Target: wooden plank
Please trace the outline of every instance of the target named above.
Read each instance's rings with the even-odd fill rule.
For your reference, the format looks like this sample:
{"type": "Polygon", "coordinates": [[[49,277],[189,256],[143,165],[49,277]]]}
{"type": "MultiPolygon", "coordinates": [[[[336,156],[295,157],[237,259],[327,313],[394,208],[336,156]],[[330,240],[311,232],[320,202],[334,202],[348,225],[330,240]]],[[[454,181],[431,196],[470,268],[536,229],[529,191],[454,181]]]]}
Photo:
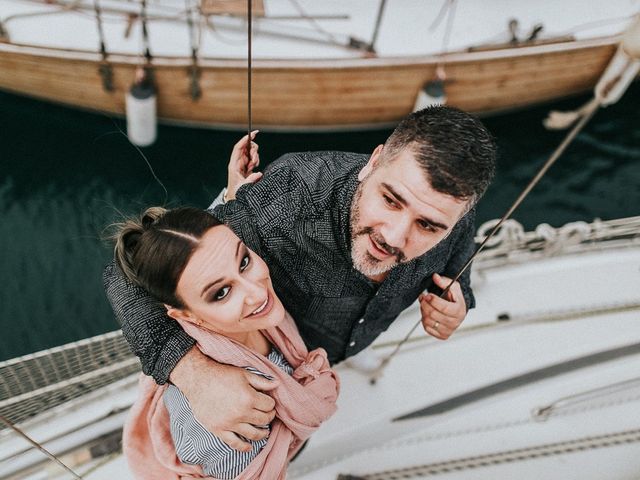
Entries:
{"type": "MultiPolygon", "coordinates": [[[[201,0],[201,13],[205,15],[225,15],[242,16],[246,17],[248,14],[248,6],[246,0],[201,0]]],[[[261,16],[265,15],[264,3],[263,0],[252,0],[252,15],[261,16]]]]}
{"type": "MultiPolygon", "coordinates": [[[[426,82],[434,77],[435,63],[414,63],[341,68],[313,68],[306,61],[303,68],[281,68],[277,66],[254,69],[252,105],[254,120],[259,126],[325,126],[346,127],[350,125],[380,123],[387,124],[398,120],[411,111],[417,92],[426,82]]],[[[612,44],[588,48],[515,58],[494,58],[476,62],[467,60],[448,64],[445,69],[451,82],[447,84],[448,103],[476,113],[519,107],[578,93],[592,88],[616,48],[612,44]]],[[[13,92],[88,109],[123,115],[125,94],[133,79],[136,66],[132,63],[113,63],[115,91],[110,93],[103,90],[97,62],[83,59],[30,55],[14,52],[0,51],[0,87],[13,92]]],[[[158,112],[160,117],[168,120],[243,127],[246,122],[246,68],[236,67],[202,68],[200,82],[203,94],[197,102],[190,98],[188,68],[183,65],[154,67],[158,91],[158,112]]]]}

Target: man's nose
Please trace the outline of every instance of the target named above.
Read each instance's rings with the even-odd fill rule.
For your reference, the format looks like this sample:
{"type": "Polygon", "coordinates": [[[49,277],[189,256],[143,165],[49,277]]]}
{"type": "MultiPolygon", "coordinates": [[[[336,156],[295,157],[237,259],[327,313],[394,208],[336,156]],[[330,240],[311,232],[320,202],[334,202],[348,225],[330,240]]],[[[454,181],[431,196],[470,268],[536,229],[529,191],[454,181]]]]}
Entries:
{"type": "Polygon", "coordinates": [[[386,223],[381,230],[381,233],[385,242],[390,246],[399,249],[403,249],[406,245],[410,228],[410,223],[407,219],[403,218],[386,223]]]}

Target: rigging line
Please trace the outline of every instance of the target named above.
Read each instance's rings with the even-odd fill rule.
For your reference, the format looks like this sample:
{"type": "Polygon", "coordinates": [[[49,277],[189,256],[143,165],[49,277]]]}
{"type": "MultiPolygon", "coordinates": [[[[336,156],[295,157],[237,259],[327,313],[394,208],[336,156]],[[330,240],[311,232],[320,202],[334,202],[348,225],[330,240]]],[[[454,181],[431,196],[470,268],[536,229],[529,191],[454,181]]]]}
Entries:
{"type": "Polygon", "coordinates": [[[343,42],[339,42],[336,36],[324,28],[318,23],[317,19],[312,16],[307,14],[303,7],[299,4],[297,0],[290,0],[290,2],[298,12],[301,18],[309,22],[312,27],[319,33],[325,36],[328,40],[328,44],[340,46],[344,46],[343,42]]]}
{"type": "Polygon", "coordinates": [[[375,52],[375,44],[377,41],[378,36],[381,24],[384,11],[386,4],[386,0],[381,0],[379,7],[378,13],[374,30],[370,44],[368,50],[371,52],[375,52]]]}
{"type": "Polygon", "coordinates": [[[146,0],[141,0],[141,16],[142,32],[144,51],[144,55],[148,64],[150,64],[152,60],[152,57],[150,49],[149,38],[147,24],[148,20],[147,13],[147,4],[146,0]]]}
{"type": "Polygon", "coordinates": [[[444,62],[445,64],[444,56],[449,51],[450,37],[452,32],[453,26],[453,22],[455,15],[455,11],[457,3],[456,0],[447,0],[448,4],[447,15],[447,21],[443,37],[442,49],[441,54],[436,70],[436,75],[439,79],[444,80],[446,76],[444,68],[444,62]]]}
{"type": "Polygon", "coordinates": [[[53,454],[47,450],[39,443],[34,440],[4,416],[0,414],[0,420],[26,440],[31,444],[37,448],[42,452],[48,457],[59,465],[67,471],[72,474],[75,479],[83,480],[82,477],[76,473],[53,454]]]}
{"type": "Polygon", "coordinates": [[[70,4],[62,6],[59,10],[47,10],[35,12],[18,13],[13,15],[8,16],[1,21],[5,24],[10,20],[14,20],[18,18],[24,18],[40,16],[46,16],[50,15],[67,13],[70,11],[75,11],[78,7],[82,0],[76,0],[70,4]]]}
{"type": "Polygon", "coordinates": [[[248,41],[247,46],[248,50],[247,53],[248,97],[248,133],[247,131],[248,138],[246,146],[246,150],[247,158],[250,158],[251,142],[252,120],[252,4],[253,0],[247,0],[248,14],[248,41]]]}
{"type": "Polygon", "coordinates": [[[444,0],[438,13],[433,21],[428,28],[429,31],[432,32],[436,29],[442,20],[450,5],[450,0],[444,0]]]}
{"type": "Polygon", "coordinates": [[[102,20],[101,9],[99,4],[99,0],[94,0],[94,7],[97,24],[98,31],[100,44],[100,50],[104,61],[106,61],[107,56],[103,26],[102,20]]]}
{"type": "MultiPolygon", "coordinates": [[[[468,268],[474,259],[480,252],[488,242],[521,203],[573,140],[595,113],[600,105],[598,100],[595,98],[587,104],[582,116],[571,131],[566,136],[562,142],[518,197],[492,230],[488,234],[477,248],[474,253],[442,292],[439,298],[444,298],[447,294],[452,286],[468,268]]],[[[370,383],[374,384],[380,376],[385,368],[421,323],[421,318],[416,323],[388,356],[384,358],[379,366],[372,374],[370,379],[370,383]]]]}
{"type": "Polygon", "coordinates": [[[443,52],[447,52],[449,47],[451,32],[452,34],[453,22],[457,3],[456,0],[449,0],[450,7],[448,10],[447,22],[443,39],[443,52]]]}

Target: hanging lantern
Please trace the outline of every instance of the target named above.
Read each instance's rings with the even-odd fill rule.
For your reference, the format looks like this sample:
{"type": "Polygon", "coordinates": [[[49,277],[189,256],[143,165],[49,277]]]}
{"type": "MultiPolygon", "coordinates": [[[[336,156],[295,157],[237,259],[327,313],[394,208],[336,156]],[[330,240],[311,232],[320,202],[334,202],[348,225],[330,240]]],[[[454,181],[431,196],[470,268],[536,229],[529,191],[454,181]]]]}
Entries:
{"type": "Polygon", "coordinates": [[[436,78],[428,82],[419,90],[417,96],[413,111],[421,110],[430,106],[445,104],[447,99],[444,79],[436,78]]]}
{"type": "Polygon", "coordinates": [[[145,147],[154,143],[157,137],[157,98],[156,91],[152,77],[151,71],[145,68],[139,67],[136,71],[136,79],[129,90],[126,96],[126,105],[127,135],[131,143],[138,146],[145,147]]]}

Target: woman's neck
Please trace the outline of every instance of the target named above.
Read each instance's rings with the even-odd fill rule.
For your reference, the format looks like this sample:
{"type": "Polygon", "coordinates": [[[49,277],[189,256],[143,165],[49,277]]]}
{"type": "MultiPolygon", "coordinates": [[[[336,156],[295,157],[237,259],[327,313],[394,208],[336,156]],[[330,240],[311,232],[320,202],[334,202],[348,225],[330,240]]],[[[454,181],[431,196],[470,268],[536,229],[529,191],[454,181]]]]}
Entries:
{"type": "Polygon", "coordinates": [[[271,344],[263,334],[259,330],[245,333],[226,335],[240,343],[241,343],[248,348],[262,355],[268,355],[271,350],[271,344]]]}

